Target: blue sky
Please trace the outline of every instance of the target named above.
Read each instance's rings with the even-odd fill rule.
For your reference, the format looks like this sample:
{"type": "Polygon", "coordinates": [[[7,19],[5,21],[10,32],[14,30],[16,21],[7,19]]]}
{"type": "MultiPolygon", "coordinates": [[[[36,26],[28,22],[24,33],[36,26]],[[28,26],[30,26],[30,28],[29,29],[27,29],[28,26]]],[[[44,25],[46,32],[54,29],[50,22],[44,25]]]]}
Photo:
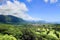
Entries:
{"type": "Polygon", "coordinates": [[[33,0],[30,2],[25,1],[27,0],[21,0],[21,2],[24,2],[28,8],[29,9],[28,13],[30,16],[43,19],[44,20],[51,21],[55,22],[53,21],[60,21],[60,0],[59,0],[55,2],[50,2],[50,0],[47,2],[46,2],[43,0],[33,0]]]}
{"type": "Polygon", "coordinates": [[[18,0],[19,2],[23,2],[26,6],[28,10],[27,13],[29,15],[34,18],[38,18],[51,22],[60,22],[60,0],[18,0]]]}

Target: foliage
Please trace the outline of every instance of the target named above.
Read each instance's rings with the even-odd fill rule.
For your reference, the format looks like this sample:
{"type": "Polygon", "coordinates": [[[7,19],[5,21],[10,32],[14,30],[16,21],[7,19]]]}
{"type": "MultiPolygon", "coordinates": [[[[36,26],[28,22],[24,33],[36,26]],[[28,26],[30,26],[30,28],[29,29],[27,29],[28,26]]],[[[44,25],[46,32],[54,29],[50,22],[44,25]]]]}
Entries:
{"type": "Polygon", "coordinates": [[[37,25],[36,27],[35,25],[27,24],[26,25],[11,25],[11,24],[2,24],[2,23],[0,23],[0,40],[60,40],[60,30],[57,29],[58,27],[60,27],[59,25],[56,25],[54,24],[52,25],[52,24],[44,24],[44,25],[40,25],[40,26],[37,25]],[[57,27],[56,26],[57,26],[57,27]],[[56,28],[56,29],[55,28],[56,28]]]}
{"type": "Polygon", "coordinates": [[[4,35],[0,35],[0,40],[18,40],[16,38],[11,35],[6,35],[8,34],[4,35]]]}

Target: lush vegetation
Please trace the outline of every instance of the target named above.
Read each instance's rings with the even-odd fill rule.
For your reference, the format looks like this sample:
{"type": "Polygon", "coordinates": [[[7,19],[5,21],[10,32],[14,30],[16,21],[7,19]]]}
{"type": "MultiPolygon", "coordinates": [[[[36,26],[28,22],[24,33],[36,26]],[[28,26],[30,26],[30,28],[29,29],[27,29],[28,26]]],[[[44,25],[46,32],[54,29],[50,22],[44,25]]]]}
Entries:
{"type": "Polygon", "coordinates": [[[60,40],[60,24],[51,24],[37,25],[26,24],[24,25],[18,25],[4,24],[0,24],[0,40],[60,40]]]}

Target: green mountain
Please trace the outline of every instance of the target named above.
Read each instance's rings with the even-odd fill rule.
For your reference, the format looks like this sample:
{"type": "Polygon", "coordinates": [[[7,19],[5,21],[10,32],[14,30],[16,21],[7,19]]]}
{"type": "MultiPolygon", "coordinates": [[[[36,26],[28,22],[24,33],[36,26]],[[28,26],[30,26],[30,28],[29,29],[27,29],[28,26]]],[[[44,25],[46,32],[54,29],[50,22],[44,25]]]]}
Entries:
{"type": "Polygon", "coordinates": [[[4,23],[11,24],[45,24],[47,22],[43,20],[36,21],[34,20],[25,20],[21,18],[10,15],[0,15],[0,23],[4,23]]]}
{"type": "Polygon", "coordinates": [[[4,23],[13,24],[22,24],[20,23],[26,22],[21,18],[20,18],[10,15],[0,15],[0,23],[4,23]]]}

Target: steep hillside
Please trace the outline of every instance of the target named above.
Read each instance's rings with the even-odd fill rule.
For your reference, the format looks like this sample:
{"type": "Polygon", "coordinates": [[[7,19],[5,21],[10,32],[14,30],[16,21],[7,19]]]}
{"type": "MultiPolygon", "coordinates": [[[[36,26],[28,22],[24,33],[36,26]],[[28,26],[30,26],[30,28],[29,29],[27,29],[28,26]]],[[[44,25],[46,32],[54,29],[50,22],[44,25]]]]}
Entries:
{"type": "Polygon", "coordinates": [[[10,15],[0,15],[0,23],[7,23],[14,24],[23,23],[25,21],[21,18],[20,18],[10,15]]]}

